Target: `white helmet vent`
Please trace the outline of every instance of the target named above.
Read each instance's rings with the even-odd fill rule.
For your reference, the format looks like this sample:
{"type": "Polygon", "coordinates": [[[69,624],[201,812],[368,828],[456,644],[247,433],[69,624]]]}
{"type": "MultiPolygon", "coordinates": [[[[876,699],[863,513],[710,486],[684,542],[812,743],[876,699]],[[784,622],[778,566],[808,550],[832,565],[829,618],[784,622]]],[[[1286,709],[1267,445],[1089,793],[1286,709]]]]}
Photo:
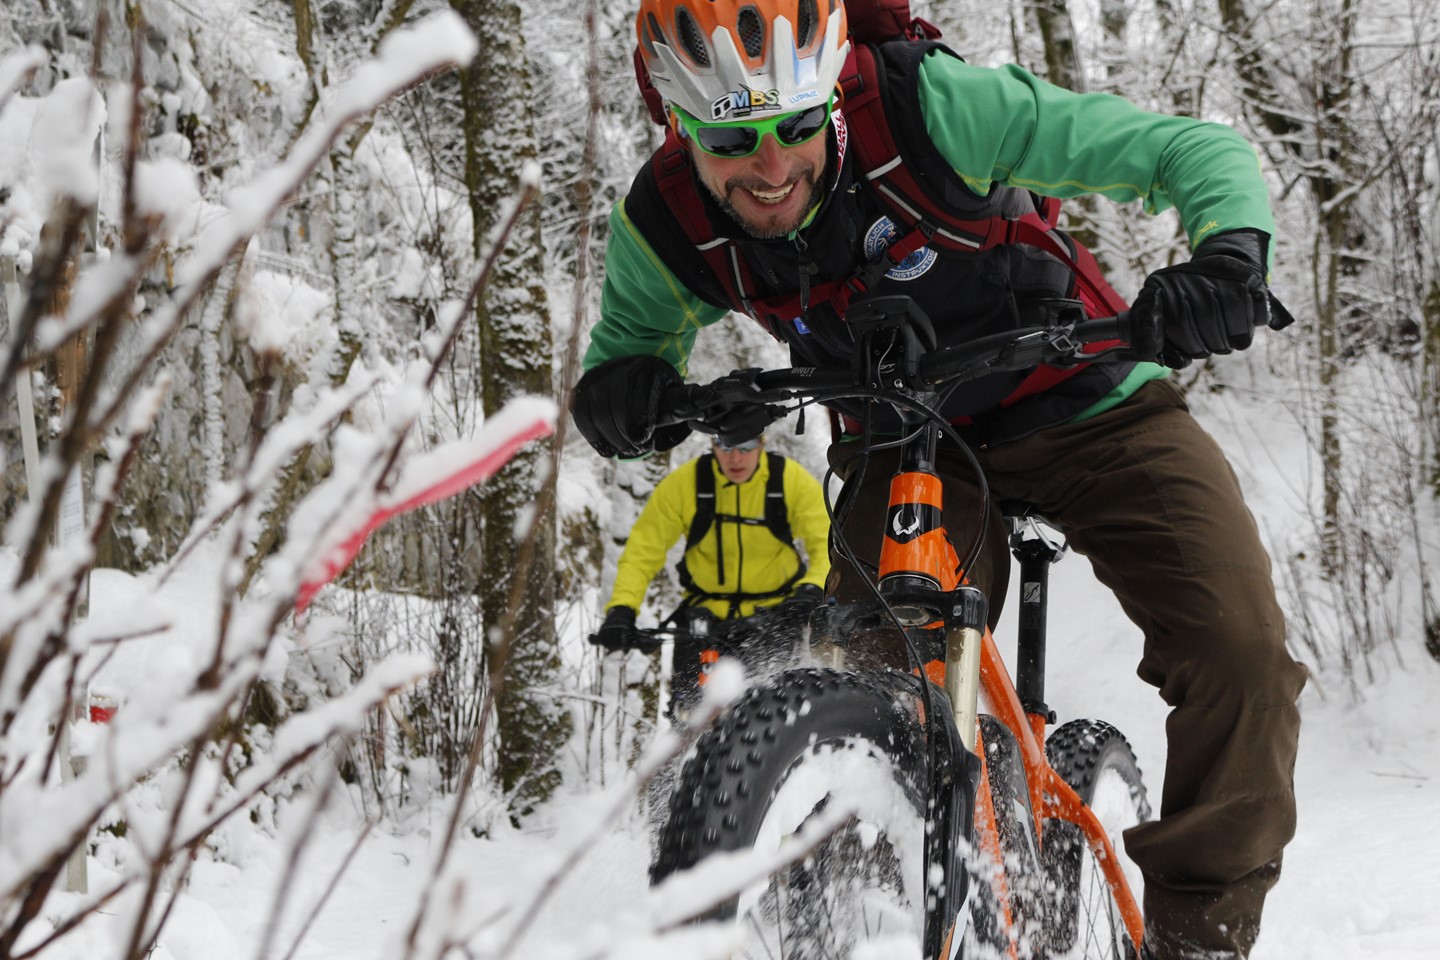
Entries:
{"type": "Polygon", "coordinates": [[[653,13],[648,13],[646,20],[646,27],[641,33],[641,39],[647,56],[655,57],[655,44],[657,40],[663,41],[664,34],[657,19],[653,13]]]}

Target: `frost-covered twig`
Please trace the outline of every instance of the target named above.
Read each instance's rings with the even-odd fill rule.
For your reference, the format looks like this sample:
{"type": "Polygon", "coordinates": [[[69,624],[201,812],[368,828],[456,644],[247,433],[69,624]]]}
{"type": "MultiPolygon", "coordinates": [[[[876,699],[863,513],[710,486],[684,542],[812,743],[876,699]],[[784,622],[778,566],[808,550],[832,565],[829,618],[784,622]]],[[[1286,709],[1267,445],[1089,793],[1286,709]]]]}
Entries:
{"type": "MultiPolygon", "coordinates": [[[[244,702],[257,683],[294,594],[282,589],[248,603],[223,589],[207,652],[201,635],[195,667],[174,662],[99,735],[86,774],[58,787],[47,774],[55,752],[45,724],[65,725],[85,645],[107,636],[135,635],[157,627],[118,623],[96,630],[76,630],[70,623],[78,592],[164,388],[149,386],[166,346],[233,251],[267,223],[352,119],[416,82],[473,54],[475,40],[453,15],[442,15],[386,40],[377,59],[340,88],[295,154],[239,192],[179,265],[180,286],[165,290],[137,332],[133,317],[136,292],[162,242],[162,212],[139,187],[140,57],[137,53],[130,98],[111,103],[117,130],[130,132],[121,146],[121,245],[106,258],[81,257],[84,233],[95,212],[93,138],[67,146],[82,175],[71,178],[78,187],[47,225],[24,312],[10,323],[10,339],[0,349],[0,380],[7,388],[28,362],[42,361],[78,337],[94,337],[88,376],[81,377],[28,512],[9,529],[18,562],[6,565],[5,603],[0,614],[0,939],[0,955],[8,955],[34,922],[69,854],[88,845],[87,837],[106,809],[147,777],[164,777],[172,809],[148,837],[133,824],[128,837],[145,859],[102,897],[61,918],[56,931],[72,931],[87,912],[142,879],[145,887],[127,908],[125,956],[138,956],[155,943],[179,891],[161,897],[162,887],[184,877],[189,861],[214,828],[346,730],[363,728],[365,715],[434,667],[428,660],[379,664],[356,689],[357,698],[340,698],[282,728],[268,762],[253,764],[230,785],[226,761],[238,743],[244,702]],[[46,544],[66,486],[103,436],[121,422],[123,435],[109,444],[110,461],[99,468],[96,506],[82,546],[57,550],[46,544]],[[85,263],[72,289],[67,270],[85,263]],[[37,830],[34,812],[44,808],[45,830],[37,830]],[[52,308],[57,296],[67,292],[70,304],[52,308]],[[122,333],[135,341],[118,350],[122,333]]],[[[316,419],[294,418],[312,431],[303,438],[288,433],[258,447],[250,471],[271,467],[270,478],[254,475],[220,498],[175,563],[191,555],[200,539],[238,512],[221,585],[232,585],[277,460],[325,432],[365,391],[361,383],[316,419]]],[[[273,560],[278,580],[301,569],[315,547],[310,528],[298,531],[273,560]]],[[[83,79],[64,89],[72,100],[99,101],[83,79]]],[[[0,69],[0,100],[12,93],[13,74],[0,69]]],[[[381,478],[363,477],[373,490],[381,478]]]]}
{"type": "Polygon", "coordinates": [[[29,45],[6,56],[0,63],[0,111],[4,110],[15,93],[46,61],[45,49],[35,45],[29,45]]]}

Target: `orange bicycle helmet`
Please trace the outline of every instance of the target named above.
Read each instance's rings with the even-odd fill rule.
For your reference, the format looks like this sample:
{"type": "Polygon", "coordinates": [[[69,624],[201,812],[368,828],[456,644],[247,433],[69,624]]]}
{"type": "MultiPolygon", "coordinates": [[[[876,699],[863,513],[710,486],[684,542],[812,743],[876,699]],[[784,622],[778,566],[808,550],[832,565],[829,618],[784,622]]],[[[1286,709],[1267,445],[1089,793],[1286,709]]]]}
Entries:
{"type": "Polygon", "coordinates": [[[757,114],[790,112],[828,101],[842,69],[849,47],[846,15],[841,0],[642,0],[636,22],[640,53],[654,86],[666,102],[678,106],[696,119],[712,123],[742,120],[757,114]]]}

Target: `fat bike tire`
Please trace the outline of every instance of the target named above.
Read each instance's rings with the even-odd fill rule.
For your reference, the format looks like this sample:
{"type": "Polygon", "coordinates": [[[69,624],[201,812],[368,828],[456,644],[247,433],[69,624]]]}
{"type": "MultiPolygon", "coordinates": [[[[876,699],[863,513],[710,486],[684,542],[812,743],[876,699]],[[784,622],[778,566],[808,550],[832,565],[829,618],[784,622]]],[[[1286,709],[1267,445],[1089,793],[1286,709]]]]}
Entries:
{"type": "MultiPolygon", "coordinates": [[[[1047,820],[1043,862],[1052,893],[1047,930],[1048,955],[1054,960],[1132,960],[1138,956],[1138,946],[1133,943],[1094,855],[1075,824],[1059,820],[1047,820]]],[[[1046,741],[1048,762],[1098,816],[1123,862],[1122,831],[1151,818],[1143,781],[1133,750],[1117,728],[1096,720],[1075,720],[1058,727],[1046,741]]],[[[1127,870],[1134,892],[1139,895],[1138,874],[1127,870]]]]}
{"type": "Polygon", "coordinates": [[[744,694],[699,741],[680,774],[668,821],[660,834],[650,879],[654,885],[719,853],[751,850],[785,859],[824,834],[813,848],[767,875],[748,880],[739,894],[697,914],[696,920],[732,923],[745,945],[736,957],[828,960],[852,956],[860,944],[886,944],[917,955],[925,924],[928,772],[925,730],[918,717],[919,683],[904,674],[860,674],[809,668],[784,671],[744,694]],[[834,826],[827,835],[815,828],[834,826]]]}
{"type": "MultiPolygon", "coordinates": [[[[996,862],[992,852],[977,843],[967,863],[973,892],[971,899],[971,926],[963,955],[967,958],[1009,957],[1012,944],[1019,958],[1039,957],[1035,944],[1042,942],[1048,885],[1035,828],[1034,815],[1019,747],[1009,729],[993,717],[982,715],[979,719],[991,802],[994,810],[998,847],[1004,864],[996,862]]],[[[975,835],[981,837],[981,826],[977,821],[975,835]]]]}

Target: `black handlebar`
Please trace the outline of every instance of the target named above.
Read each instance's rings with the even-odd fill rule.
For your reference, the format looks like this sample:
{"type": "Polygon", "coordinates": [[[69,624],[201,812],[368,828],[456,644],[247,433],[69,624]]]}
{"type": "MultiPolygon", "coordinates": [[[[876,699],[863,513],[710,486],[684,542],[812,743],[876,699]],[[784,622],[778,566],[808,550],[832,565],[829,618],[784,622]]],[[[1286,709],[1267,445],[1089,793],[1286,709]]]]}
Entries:
{"type": "MultiPolygon", "coordinates": [[[[1107,318],[1088,319],[1078,301],[1052,301],[1050,323],[1003,332],[953,346],[926,350],[921,338],[907,336],[907,355],[889,359],[890,349],[872,369],[858,364],[850,369],[800,367],[767,371],[756,369],[738,370],[706,384],[683,384],[667,388],[660,397],[658,426],[702,422],[720,412],[744,405],[774,405],[803,397],[819,401],[841,398],[903,396],[978,379],[994,373],[1027,370],[1041,364],[1067,366],[1087,362],[1143,359],[1127,347],[1136,339],[1129,311],[1107,318]],[[1086,353],[1086,348],[1096,344],[1110,344],[1101,350],[1086,353]]],[[[916,317],[913,302],[903,296],[866,302],[865,330],[890,329],[904,332],[916,317]]],[[[1139,338],[1140,342],[1159,343],[1155,330],[1139,338]]],[[[772,406],[772,420],[786,414],[783,407],[772,406]]]]}
{"type": "MultiPolygon", "coordinates": [[[[625,646],[624,650],[635,650],[647,654],[658,650],[665,641],[675,638],[676,634],[675,629],[663,628],[636,628],[633,632],[633,642],[625,646]]],[[[588,642],[594,646],[605,647],[599,640],[599,633],[588,635],[588,642]]]]}

